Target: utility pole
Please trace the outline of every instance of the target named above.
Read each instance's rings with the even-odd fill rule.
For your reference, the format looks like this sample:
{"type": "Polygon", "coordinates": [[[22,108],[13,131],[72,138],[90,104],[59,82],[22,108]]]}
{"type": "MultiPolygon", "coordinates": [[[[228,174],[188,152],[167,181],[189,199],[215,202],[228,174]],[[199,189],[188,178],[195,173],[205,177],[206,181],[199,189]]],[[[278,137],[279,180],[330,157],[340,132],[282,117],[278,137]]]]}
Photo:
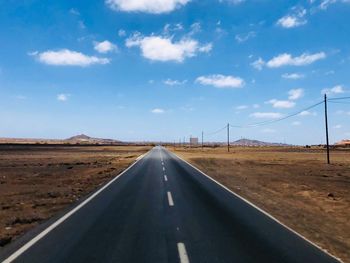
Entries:
{"type": "Polygon", "coordinates": [[[202,130],[202,136],[201,140],[202,152],[203,150],[203,142],[204,132],[202,130]]]}
{"type": "Polygon", "coordinates": [[[327,104],[327,96],[325,93],[324,97],[325,113],[325,118],[326,134],[326,138],[327,154],[327,164],[330,164],[330,157],[329,142],[328,127],[327,104]]]}
{"type": "Polygon", "coordinates": [[[227,125],[227,142],[228,152],[230,152],[230,143],[229,128],[229,122],[227,125]]]}

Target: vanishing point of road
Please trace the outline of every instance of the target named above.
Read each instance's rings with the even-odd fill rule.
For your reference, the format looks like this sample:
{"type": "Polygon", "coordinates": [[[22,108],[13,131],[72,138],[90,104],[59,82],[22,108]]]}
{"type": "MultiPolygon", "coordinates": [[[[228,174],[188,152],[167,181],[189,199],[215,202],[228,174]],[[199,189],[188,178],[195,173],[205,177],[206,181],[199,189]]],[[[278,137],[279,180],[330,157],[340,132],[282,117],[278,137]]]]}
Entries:
{"type": "Polygon", "coordinates": [[[241,197],[233,193],[172,153],[159,146],[151,150],[121,174],[73,207],[35,229],[0,251],[0,262],[21,262],[46,263],[63,262],[67,263],[112,262],[130,263],[135,262],[178,262],[182,263],[195,262],[222,262],[226,263],[253,262],[298,262],[307,263],[338,262],[337,260],[241,197]]]}

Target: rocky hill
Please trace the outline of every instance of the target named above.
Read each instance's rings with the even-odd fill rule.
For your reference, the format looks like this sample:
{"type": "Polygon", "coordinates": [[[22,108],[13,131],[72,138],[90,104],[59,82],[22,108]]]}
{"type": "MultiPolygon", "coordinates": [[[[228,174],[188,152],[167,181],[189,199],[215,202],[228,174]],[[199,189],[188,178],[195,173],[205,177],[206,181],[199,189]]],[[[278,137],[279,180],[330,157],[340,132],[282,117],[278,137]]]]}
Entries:
{"type": "Polygon", "coordinates": [[[290,146],[287,144],[279,143],[275,143],[265,142],[257,140],[253,140],[242,138],[242,139],[232,142],[231,145],[242,146],[290,146]]]}
{"type": "Polygon", "coordinates": [[[90,137],[84,134],[80,134],[69,138],[65,140],[66,142],[70,143],[74,143],[99,144],[115,144],[120,143],[122,142],[117,140],[111,139],[107,139],[90,137]]]}

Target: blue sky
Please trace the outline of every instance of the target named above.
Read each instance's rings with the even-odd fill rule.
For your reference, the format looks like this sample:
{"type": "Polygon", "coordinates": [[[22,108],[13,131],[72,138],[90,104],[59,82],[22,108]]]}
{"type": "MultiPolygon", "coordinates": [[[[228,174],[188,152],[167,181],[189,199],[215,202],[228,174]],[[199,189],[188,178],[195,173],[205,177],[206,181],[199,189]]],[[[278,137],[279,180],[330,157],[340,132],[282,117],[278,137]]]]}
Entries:
{"type": "MultiPolygon", "coordinates": [[[[0,137],[66,138],[76,134],[84,133],[91,136],[129,140],[178,140],[184,136],[199,136],[204,129],[206,140],[225,140],[225,132],[209,136],[210,132],[219,129],[228,123],[243,126],[248,124],[279,119],[321,101],[325,92],[331,97],[343,97],[350,96],[349,70],[350,66],[350,29],[349,24],[350,0],[316,0],[294,1],[250,0],[142,0],[48,1],[32,0],[20,1],[0,1],[0,97],[0,137]]],[[[233,141],[242,137],[270,141],[300,144],[311,144],[324,142],[324,130],[323,107],[320,105],[294,117],[265,126],[230,129],[233,141]]],[[[330,133],[331,142],[350,137],[350,104],[329,103],[330,133]]]]}

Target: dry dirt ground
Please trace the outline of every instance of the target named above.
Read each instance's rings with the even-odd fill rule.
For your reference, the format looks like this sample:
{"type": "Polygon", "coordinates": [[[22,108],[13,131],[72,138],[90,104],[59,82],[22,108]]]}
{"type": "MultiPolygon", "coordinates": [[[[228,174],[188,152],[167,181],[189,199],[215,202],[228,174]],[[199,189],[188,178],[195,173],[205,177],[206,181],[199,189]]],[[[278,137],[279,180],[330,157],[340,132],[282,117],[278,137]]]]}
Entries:
{"type": "Polygon", "coordinates": [[[4,246],[44,220],[49,218],[62,209],[77,201],[81,197],[87,194],[117,175],[134,161],[140,155],[148,151],[151,147],[121,146],[33,146],[26,145],[10,146],[0,145],[0,247],[4,246]]]}
{"type": "MultiPolygon", "coordinates": [[[[331,155],[332,165],[325,164],[325,154],[323,150],[306,149],[302,148],[268,147],[261,148],[239,147],[231,148],[231,152],[227,154],[227,148],[204,148],[203,152],[200,148],[176,148],[175,153],[184,158],[206,173],[232,190],[260,207],[271,214],[285,224],[303,235],[345,262],[350,262],[350,150],[332,150],[331,155]]],[[[168,148],[173,151],[172,147],[168,148]]]]}

